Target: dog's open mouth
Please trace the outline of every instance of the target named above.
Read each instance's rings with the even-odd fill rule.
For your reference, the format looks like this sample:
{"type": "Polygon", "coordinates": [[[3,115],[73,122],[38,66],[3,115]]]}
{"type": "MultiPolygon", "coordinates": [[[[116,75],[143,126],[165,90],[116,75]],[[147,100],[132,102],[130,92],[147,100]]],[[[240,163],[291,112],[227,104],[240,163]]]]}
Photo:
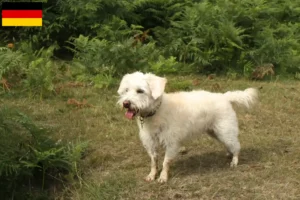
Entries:
{"type": "Polygon", "coordinates": [[[126,118],[131,119],[135,118],[134,117],[138,112],[138,110],[132,109],[127,109],[126,113],[125,114],[126,118]]]}

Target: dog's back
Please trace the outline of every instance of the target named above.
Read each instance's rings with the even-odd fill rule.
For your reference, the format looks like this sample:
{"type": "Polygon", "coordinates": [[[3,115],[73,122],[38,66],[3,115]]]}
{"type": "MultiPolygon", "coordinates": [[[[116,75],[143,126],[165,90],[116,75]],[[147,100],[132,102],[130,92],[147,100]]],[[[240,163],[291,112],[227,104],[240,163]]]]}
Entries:
{"type": "Polygon", "coordinates": [[[180,92],[164,94],[161,109],[158,114],[163,119],[169,122],[164,122],[173,127],[177,127],[173,130],[178,130],[181,134],[188,135],[195,132],[205,132],[210,129],[221,119],[226,118],[229,122],[231,119],[234,123],[236,120],[236,116],[235,112],[232,107],[232,103],[249,108],[255,104],[257,97],[257,92],[254,88],[250,88],[243,91],[232,91],[224,93],[214,93],[202,90],[198,91],[184,92],[180,92]]]}

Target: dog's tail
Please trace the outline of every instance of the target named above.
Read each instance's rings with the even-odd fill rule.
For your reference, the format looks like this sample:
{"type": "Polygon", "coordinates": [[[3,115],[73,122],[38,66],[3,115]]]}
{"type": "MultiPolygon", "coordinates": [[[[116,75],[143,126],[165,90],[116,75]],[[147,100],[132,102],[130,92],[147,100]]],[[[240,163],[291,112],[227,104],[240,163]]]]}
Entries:
{"type": "Polygon", "coordinates": [[[258,98],[258,93],[257,89],[253,88],[249,88],[243,91],[231,91],[224,93],[224,95],[230,102],[235,104],[239,106],[243,106],[247,108],[248,109],[250,108],[257,102],[258,98]]]}

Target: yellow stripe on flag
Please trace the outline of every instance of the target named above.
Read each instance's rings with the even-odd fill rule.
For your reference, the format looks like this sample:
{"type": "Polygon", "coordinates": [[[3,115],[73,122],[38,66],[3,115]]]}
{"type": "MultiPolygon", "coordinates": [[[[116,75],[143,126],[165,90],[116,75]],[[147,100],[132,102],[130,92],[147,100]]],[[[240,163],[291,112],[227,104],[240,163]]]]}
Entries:
{"type": "Polygon", "coordinates": [[[42,26],[42,18],[2,18],[2,26],[42,26]]]}

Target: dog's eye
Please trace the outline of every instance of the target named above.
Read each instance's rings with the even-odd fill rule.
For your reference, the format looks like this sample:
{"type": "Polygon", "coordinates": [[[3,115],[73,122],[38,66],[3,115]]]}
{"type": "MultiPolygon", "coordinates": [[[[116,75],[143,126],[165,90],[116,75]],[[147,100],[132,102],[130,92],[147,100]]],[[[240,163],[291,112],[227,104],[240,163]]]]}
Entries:
{"type": "Polygon", "coordinates": [[[139,89],[138,88],[137,93],[141,93],[139,94],[144,93],[144,90],[140,89],[139,89]]]}
{"type": "Polygon", "coordinates": [[[126,87],[125,92],[128,92],[128,88],[127,89],[126,87]]]}

